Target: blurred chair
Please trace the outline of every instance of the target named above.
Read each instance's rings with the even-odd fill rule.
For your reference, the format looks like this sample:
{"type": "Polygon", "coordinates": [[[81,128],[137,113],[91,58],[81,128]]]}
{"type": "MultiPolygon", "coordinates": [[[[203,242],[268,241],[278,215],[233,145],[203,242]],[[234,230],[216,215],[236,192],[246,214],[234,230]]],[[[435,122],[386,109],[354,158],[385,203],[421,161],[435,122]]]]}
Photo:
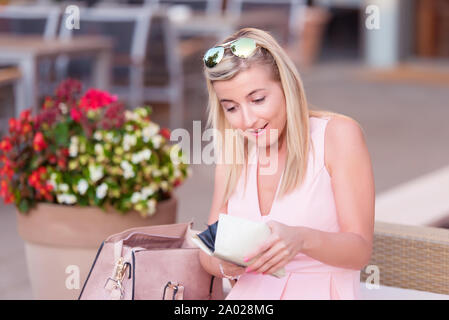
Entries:
{"type": "MultiPolygon", "coordinates": [[[[115,43],[114,47],[112,92],[119,94],[120,98],[126,100],[129,106],[133,108],[141,105],[145,102],[165,102],[170,104],[170,126],[175,127],[181,125],[183,117],[183,78],[182,66],[177,54],[177,36],[171,26],[169,19],[160,15],[156,17],[151,7],[103,7],[99,8],[81,8],[80,13],[80,29],[69,30],[61,27],[61,37],[66,38],[83,34],[94,34],[107,36],[113,39],[115,43]],[[147,69],[153,65],[165,69],[168,74],[168,83],[162,84],[160,80],[156,85],[147,81],[150,75],[147,69]],[[158,51],[164,60],[150,61],[158,51]],[[157,31],[159,35],[159,39],[152,39],[157,31]]],[[[77,64],[72,61],[67,69],[69,74],[89,67],[88,60],[77,64]]]]}
{"type": "Polygon", "coordinates": [[[58,28],[61,11],[58,6],[17,6],[11,5],[9,6],[4,6],[0,11],[0,32],[27,35],[41,35],[45,38],[52,38],[56,37],[58,28]]]}
{"type": "MultiPolygon", "coordinates": [[[[21,35],[41,35],[45,39],[55,38],[58,32],[59,20],[61,16],[61,10],[58,6],[50,5],[25,5],[21,6],[17,5],[9,5],[3,7],[0,11],[0,32],[5,33],[21,35]]],[[[52,76],[51,72],[52,64],[50,60],[43,60],[39,65],[40,78],[43,80],[39,82],[40,92],[49,94],[52,90],[52,76]]]]}
{"type": "Polygon", "coordinates": [[[145,5],[154,5],[157,7],[164,6],[183,5],[187,6],[194,11],[201,12],[208,14],[216,15],[220,15],[222,11],[223,0],[145,0],[145,5]]]}
{"type": "Polygon", "coordinates": [[[246,26],[263,27],[267,25],[274,29],[269,30],[277,39],[281,45],[286,45],[290,44],[297,39],[297,35],[301,29],[302,21],[301,16],[306,6],[306,0],[227,0],[226,11],[226,15],[242,17],[241,26],[246,26]],[[256,12],[259,16],[250,16],[251,12],[256,12]],[[286,16],[287,19],[278,19],[286,16]],[[267,15],[260,16],[262,12],[267,15]],[[280,14],[274,14],[275,12],[280,14]]]}

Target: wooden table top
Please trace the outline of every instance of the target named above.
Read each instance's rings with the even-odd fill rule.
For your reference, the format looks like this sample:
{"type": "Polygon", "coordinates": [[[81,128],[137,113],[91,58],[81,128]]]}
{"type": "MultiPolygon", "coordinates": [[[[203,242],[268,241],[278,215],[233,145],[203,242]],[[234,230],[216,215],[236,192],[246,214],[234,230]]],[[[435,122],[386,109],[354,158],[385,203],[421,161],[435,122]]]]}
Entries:
{"type": "Polygon", "coordinates": [[[41,36],[20,36],[2,33],[0,33],[0,52],[10,52],[25,53],[39,55],[66,54],[80,52],[103,50],[108,50],[112,49],[113,43],[112,39],[98,36],[78,36],[68,39],[61,39],[57,38],[53,39],[45,39],[41,36]]]}

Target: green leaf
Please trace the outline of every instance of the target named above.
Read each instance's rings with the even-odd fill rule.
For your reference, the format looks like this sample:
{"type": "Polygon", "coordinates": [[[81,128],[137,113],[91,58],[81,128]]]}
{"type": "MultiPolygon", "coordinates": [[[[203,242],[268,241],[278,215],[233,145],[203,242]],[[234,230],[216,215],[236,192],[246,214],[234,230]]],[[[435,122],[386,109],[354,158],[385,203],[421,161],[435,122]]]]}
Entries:
{"type": "Polygon", "coordinates": [[[28,212],[29,208],[29,203],[27,199],[22,199],[19,204],[19,210],[22,212],[28,212]]]}
{"type": "Polygon", "coordinates": [[[54,130],[55,137],[56,143],[59,146],[69,147],[69,127],[67,123],[66,122],[62,122],[57,124],[54,130]]]}

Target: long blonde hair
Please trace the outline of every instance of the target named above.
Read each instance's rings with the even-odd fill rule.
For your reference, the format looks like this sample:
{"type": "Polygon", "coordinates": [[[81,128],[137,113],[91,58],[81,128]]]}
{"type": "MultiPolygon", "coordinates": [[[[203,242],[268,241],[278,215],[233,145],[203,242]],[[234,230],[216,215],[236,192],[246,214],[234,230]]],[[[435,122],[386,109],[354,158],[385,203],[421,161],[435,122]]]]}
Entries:
{"type": "Polygon", "coordinates": [[[253,65],[269,66],[273,80],[281,82],[286,102],[286,110],[287,120],[285,129],[286,133],[287,153],[283,179],[277,196],[281,197],[303,183],[307,168],[310,144],[309,123],[309,116],[320,117],[333,114],[332,112],[309,110],[301,79],[296,67],[289,57],[275,39],[268,32],[254,28],[243,28],[223,40],[224,43],[243,37],[255,39],[257,46],[256,51],[249,57],[245,59],[237,57],[226,49],[222,61],[212,68],[204,67],[203,71],[206,81],[208,93],[208,117],[207,126],[216,129],[220,133],[221,141],[215,141],[215,147],[221,149],[217,152],[222,155],[232,153],[236,157],[232,164],[226,165],[225,192],[222,199],[221,206],[225,205],[237,184],[244,167],[248,161],[247,141],[242,137],[238,137],[230,144],[224,139],[226,130],[232,129],[226,118],[212,84],[216,81],[229,80],[241,71],[249,69],[253,65]]]}

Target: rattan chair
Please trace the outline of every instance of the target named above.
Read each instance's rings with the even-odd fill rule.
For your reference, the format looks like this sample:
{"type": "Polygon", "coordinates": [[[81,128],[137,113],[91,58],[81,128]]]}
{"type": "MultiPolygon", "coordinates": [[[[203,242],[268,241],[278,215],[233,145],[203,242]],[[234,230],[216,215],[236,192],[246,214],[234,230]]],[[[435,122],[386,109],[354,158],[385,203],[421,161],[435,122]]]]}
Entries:
{"type": "MultiPolygon", "coordinates": [[[[380,285],[385,286],[416,290],[442,294],[449,294],[449,230],[441,228],[422,226],[410,226],[380,222],[376,222],[373,246],[373,252],[369,265],[374,265],[378,267],[380,272],[379,275],[380,285]]],[[[361,272],[361,281],[365,282],[370,273],[361,272]]]]}

